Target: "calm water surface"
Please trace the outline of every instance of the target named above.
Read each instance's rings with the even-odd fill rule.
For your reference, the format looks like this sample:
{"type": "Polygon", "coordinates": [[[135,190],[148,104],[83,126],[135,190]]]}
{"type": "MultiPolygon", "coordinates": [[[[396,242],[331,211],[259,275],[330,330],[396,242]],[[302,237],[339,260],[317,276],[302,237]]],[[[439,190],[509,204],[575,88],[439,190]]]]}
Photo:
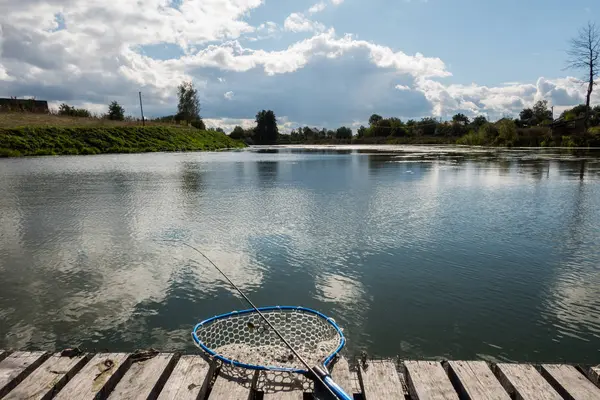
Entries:
{"type": "Polygon", "coordinates": [[[401,146],[384,148],[277,148],[218,153],[156,154],[0,159],[0,347],[52,350],[77,345],[87,349],[128,351],[151,346],[167,350],[194,351],[189,332],[198,320],[231,310],[247,308],[217,274],[191,250],[172,241],[185,241],[201,247],[260,305],[301,305],[315,308],[335,318],[348,336],[348,351],[353,354],[363,349],[376,356],[475,358],[506,360],[600,362],[600,154],[569,155],[555,151],[496,151],[401,146]]]}

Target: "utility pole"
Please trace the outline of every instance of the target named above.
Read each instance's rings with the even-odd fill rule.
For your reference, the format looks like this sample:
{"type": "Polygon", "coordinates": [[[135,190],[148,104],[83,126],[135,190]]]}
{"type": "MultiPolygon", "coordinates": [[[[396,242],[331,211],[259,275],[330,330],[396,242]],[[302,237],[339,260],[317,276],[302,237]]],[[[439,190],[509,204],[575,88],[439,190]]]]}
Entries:
{"type": "Polygon", "coordinates": [[[551,106],[552,118],[551,117],[553,123],[554,121],[554,106],[551,106]]]}
{"type": "Polygon", "coordinates": [[[141,90],[139,93],[139,97],[141,113],[142,121],[144,127],[145,125],[145,123],[143,111],[142,99],[141,90]]]}

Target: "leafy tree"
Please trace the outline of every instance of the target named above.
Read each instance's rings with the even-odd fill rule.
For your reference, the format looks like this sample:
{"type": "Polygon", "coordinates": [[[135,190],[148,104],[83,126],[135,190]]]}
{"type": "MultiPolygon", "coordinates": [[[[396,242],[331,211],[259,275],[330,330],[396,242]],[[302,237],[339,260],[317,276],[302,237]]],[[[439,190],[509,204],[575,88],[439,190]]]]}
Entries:
{"type": "Polygon", "coordinates": [[[390,127],[391,127],[389,134],[391,136],[398,137],[402,137],[407,135],[407,130],[404,123],[398,118],[392,117],[393,118],[389,118],[390,127]]]}
{"type": "Polygon", "coordinates": [[[179,100],[178,107],[178,119],[189,122],[195,121],[200,119],[200,102],[199,102],[197,90],[191,81],[183,81],[178,87],[178,96],[179,100]]]}
{"type": "Polygon", "coordinates": [[[407,133],[409,136],[413,136],[417,133],[415,128],[416,128],[417,123],[415,120],[409,119],[406,123],[406,127],[407,133]]]}
{"type": "Polygon", "coordinates": [[[547,100],[540,100],[534,104],[533,109],[533,114],[537,125],[547,120],[552,120],[552,111],[549,109],[547,100]]]}
{"type": "Polygon", "coordinates": [[[109,104],[108,109],[108,119],[113,120],[123,121],[124,119],[124,115],[125,111],[123,107],[119,105],[117,101],[113,101],[109,104]]]}
{"type": "Polygon", "coordinates": [[[381,119],[370,127],[370,132],[373,137],[386,137],[390,135],[391,133],[391,129],[392,127],[390,119],[381,119]]]}
{"type": "Polygon", "coordinates": [[[273,144],[277,143],[277,139],[279,134],[276,117],[273,111],[269,110],[263,110],[258,112],[256,116],[256,121],[255,136],[254,141],[258,144],[273,144]]]}
{"type": "Polygon", "coordinates": [[[233,130],[230,135],[231,138],[236,139],[243,139],[245,135],[244,129],[240,126],[236,126],[233,130]]]}
{"type": "Polygon", "coordinates": [[[364,126],[362,125],[358,128],[357,133],[357,137],[360,138],[365,137],[367,132],[367,128],[364,126]]]}
{"type": "Polygon", "coordinates": [[[369,119],[369,123],[371,127],[372,126],[377,125],[382,119],[383,121],[383,117],[377,114],[373,114],[369,119]]]}
{"type": "Polygon", "coordinates": [[[461,125],[465,126],[469,124],[470,122],[469,118],[465,115],[463,113],[459,113],[455,115],[454,115],[452,119],[453,123],[461,124],[461,125]]]}
{"type": "Polygon", "coordinates": [[[198,119],[191,122],[191,126],[198,129],[202,130],[206,130],[206,127],[202,119],[198,119]]]}
{"type": "Polygon", "coordinates": [[[486,116],[480,115],[473,119],[472,124],[473,127],[478,130],[480,127],[488,123],[486,116]]]}
{"type": "Polygon", "coordinates": [[[337,129],[335,133],[335,137],[338,139],[351,139],[352,137],[352,129],[347,127],[341,127],[337,129]]]}
{"type": "Polygon", "coordinates": [[[501,119],[497,124],[498,131],[498,135],[497,140],[498,144],[503,144],[509,146],[511,146],[515,144],[517,140],[517,128],[513,120],[505,119],[501,119]]]}
{"type": "Polygon", "coordinates": [[[526,108],[521,111],[519,115],[519,118],[522,124],[526,125],[530,125],[532,120],[533,120],[534,115],[534,111],[530,108],[526,108]]]}
{"type": "Polygon", "coordinates": [[[568,68],[584,70],[585,74],[584,80],[588,85],[586,97],[585,122],[587,128],[590,115],[590,102],[596,79],[597,79],[600,72],[600,30],[594,23],[588,22],[587,26],[581,29],[576,37],[571,40],[570,44],[570,48],[567,53],[569,57],[568,64],[568,68]]]}
{"type": "Polygon", "coordinates": [[[435,119],[430,117],[425,117],[427,118],[422,118],[421,121],[417,122],[417,130],[419,134],[427,136],[431,136],[435,135],[438,123],[435,119]]]}

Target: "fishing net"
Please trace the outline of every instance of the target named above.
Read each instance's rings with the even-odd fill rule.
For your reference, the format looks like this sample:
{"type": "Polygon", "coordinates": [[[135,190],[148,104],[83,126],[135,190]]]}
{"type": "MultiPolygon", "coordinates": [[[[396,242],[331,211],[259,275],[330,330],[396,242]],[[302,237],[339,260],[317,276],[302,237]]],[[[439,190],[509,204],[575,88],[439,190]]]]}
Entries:
{"type": "MultiPolygon", "coordinates": [[[[302,362],[294,356],[291,351],[255,310],[245,310],[215,317],[198,324],[194,330],[193,335],[195,342],[211,356],[215,356],[223,361],[242,367],[256,369],[297,370],[307,370],[302,362]]],[[[259,310],[296,351],[311,367],[320,363],[328,363],[344,344],[344,338],[341,331],[334,321],[313,310],[296,307],[266,307],[259,310]]]]}

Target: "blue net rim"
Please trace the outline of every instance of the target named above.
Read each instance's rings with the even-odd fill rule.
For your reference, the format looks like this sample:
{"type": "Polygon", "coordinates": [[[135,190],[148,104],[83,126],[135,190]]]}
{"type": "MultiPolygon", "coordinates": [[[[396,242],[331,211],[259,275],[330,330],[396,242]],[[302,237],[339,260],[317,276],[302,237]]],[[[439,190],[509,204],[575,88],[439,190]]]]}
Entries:
{"type": "MultiPolygon", "coordinates": [[[[192,337],[196,345],[212,357],[230,365],[253,370],[258,370],[279,371],[305,374],[309,372],[303,369],[267,366],[241,363],[237,361],[228,359],[219,355],[205,345],[198,337],[196,333],[199,328],[216,320],[225,319],[234,315],[242,315],[257,312],[253,309],[245,309],[247,310],[234,311],[212,317],[196,324],[192,332],[192,337]]],[[[308,308],[300,306],[269,306],[265,307],[258,307],[258,311],[297,310],[313,314],[318,316],[330,324],[337,332],[340,337],[340,343],[335,351],[330,354],[323,362],[323,365],[327,367],[344,346],[346,340],[341,329],[333,319],[318,311],[308,308]]]]}

